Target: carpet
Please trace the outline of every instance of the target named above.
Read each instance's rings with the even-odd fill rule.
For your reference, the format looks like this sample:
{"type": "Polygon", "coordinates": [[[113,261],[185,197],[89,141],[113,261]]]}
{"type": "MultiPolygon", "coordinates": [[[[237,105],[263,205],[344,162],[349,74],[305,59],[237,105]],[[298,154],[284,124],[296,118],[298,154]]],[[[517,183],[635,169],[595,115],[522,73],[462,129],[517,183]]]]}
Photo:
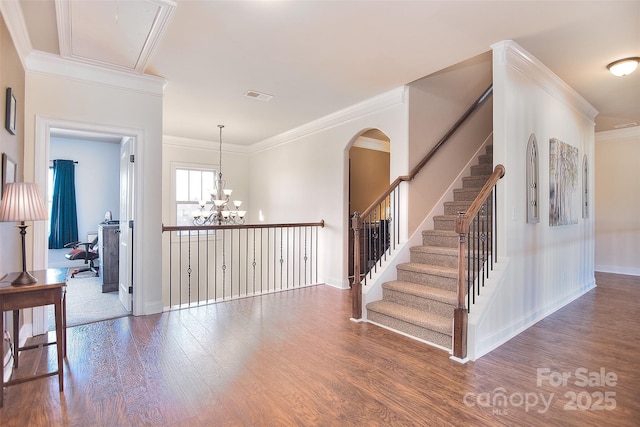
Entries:
{"type": "MultiPolygon", "coordinates": [[[[130,314],[121,303],[118,297],[118,292],[102,293],[99,278],[88,275],[88,272],[83,275],[73,278],[68,277],[67,284],[66,302],[67,306],[67,327],[76,326],[114,318],[127,316],[130,314]]],[[[49,314],[48,330],[53,331],[55,329],[54,306],[48,306],[49,314]]]]}

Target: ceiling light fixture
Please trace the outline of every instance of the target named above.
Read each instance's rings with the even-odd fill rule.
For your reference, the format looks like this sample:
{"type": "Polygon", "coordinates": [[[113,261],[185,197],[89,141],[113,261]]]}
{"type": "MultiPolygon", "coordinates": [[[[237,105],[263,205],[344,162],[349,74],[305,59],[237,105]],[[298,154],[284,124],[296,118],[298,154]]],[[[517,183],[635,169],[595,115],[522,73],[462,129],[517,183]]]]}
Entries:
{"type": "Polygon", "coordinates": [[[222,130],[225,125],[218,125],[220,133],[219,142],[219,172],[214,184],[215,188],[210,190],[210,195],[212,204],[207,208],[207,201],[202,199],[199,203],[200,209],[192,212],[194,225],[219,225],[244,224],[246,211],[239,210],[243,202],[238,200],[233,201],[233,210],[229,210],[229,198],[232,193],[231,189],[225,188],[226,183],[222,178],[222,130]]]}
{"type": "Polygon", "coordinates": [[[637,68],[640,61],[640,57],[631,57],[615,61],[607,65],[607,69],[614,75],[619,77],[628,75],[632,73],[637,68]]]}

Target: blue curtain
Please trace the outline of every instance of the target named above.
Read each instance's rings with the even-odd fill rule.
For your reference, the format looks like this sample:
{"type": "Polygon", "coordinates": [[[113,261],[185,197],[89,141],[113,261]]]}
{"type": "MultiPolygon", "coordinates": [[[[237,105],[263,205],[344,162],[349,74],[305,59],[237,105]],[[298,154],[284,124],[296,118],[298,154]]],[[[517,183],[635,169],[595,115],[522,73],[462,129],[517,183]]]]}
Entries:
{"type": "Polygon", "coordinates": [[[76,208],[74,161],[70,160],[54,160],[53,165],[53,178],[54,184],[52,200],[51,225],[49,239],[49,249],[54,249],[63,248],[65,244],[72,242],[78,241],[77,213],[76,208]]]}

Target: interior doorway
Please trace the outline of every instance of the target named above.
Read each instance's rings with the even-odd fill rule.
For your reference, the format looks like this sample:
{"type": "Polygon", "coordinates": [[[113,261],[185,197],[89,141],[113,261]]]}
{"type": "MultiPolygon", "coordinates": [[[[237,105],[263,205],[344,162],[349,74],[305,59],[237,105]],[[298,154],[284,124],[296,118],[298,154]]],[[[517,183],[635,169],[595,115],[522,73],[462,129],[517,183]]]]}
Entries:
{"type": "MultiPolygon", "coordinates": [[[[85,148],[92,144],[94,148],[102,144],[103,151],[97,150],[93,155],[78,162],[78,166],[90,170],[89,184],[93,193],[88,199],[78,200],[77,211],[87,208],[92,226],[85,226],[77,239],[83,241],[94,238],[97,233],[100,224],[105,222],[107,210],[112,218],[112,224],[117,224],[121,211],[120,201],[123,196],[128,200],[133,197],[134,167],[127,164],[125,175],[129,178],[124,186],[120,186],[121,170],[121,152],[126,145],[127,157],[133,159],[137,133],[121,129],[102,126],[91,126],[45,119],[37,121],[36,143],[35,164],[35,180],[39,185],[46,199],[50,199],[49,176],[49,160],[53,158],[52,141],[58,138],[65,138],[69,144],[85,144],[85,148]],[[108,150],[114,159],[110,164],[113,169],[107,177],[101,176],[98,165],[105,163],[105,154],[108,150]],[[111,205],[107,208],[97,201],[103,200],[103,192],[110,193],[111,205]],[[97,190],[101,181],[103,190],[97,190]],[[106,146],[111,147],[104,152],[106,146]]],[[[133,298],[131,280],[135,266],[129,261],[118,273],[115,283],[115,292],[102,292],[100,278],[88,271],[75,276],[87,282],[92,281],[97,295],[81,297],[85,314],[77,317],[79,324],[131,314],[133,298]],[[96,303],[101,295],[116,300],[109,303],[96,303]],[[127,296],[126,300],[121,301],[119,289],[125,286],[127,296]],[[93,305],[99,308],[91,309],[90,305],[84,302],[94,297],[93,305]],[[86,313],[94,311],[87,322],[86,313]],[[119,311],[112,311],[115,306],[119,311]]],[[[48,222],[38,230],[34,230],[34,266],[46,267],[73,267],[61,252],[53,257],[48,249],[48,222]]],[[[46,332],[50,324],[48,309],[34,310],[34,335],[46,332]]],[[[73,299],[73,286],[67,285],[67,319],[70,326],[74,325],[73,305],[69,304],[73,299]]],[[[133,203],[129,203],[125,210],[128,214],[126,221],[127,226],[133,223],[133,203]]],[[[133,248],[127,239],[127,246],[132,260],[133,248]]],[[[116,268],[120,268],[120,260],[116,259],[116,268]]],[[[121,230],[116,226],[118,237],[121,230]]],[[[87,291],[88,287],[83,287],[82,292],[87,291]]],[[[116,248],[120,246],[119,236],[116,248]]],[[[132,235],[125,238],[132,239],[132,235]]]]}
{"type": "MultiPolygon", "coordinates": [[[[390,140],[385,133],[378,129],[370,129],[360,134],[355,140],[349,151],[349,174],[348,219],[349,238],[348,253],[348,271],[350,284],[354,274],[353,245],[353,231],[351,225],[351,219],[355,211],[362,213],[386,190],[390,183],[390,140]]],[[[361,266],[364,267],[365,263],[361,261],[361,266]]]]}

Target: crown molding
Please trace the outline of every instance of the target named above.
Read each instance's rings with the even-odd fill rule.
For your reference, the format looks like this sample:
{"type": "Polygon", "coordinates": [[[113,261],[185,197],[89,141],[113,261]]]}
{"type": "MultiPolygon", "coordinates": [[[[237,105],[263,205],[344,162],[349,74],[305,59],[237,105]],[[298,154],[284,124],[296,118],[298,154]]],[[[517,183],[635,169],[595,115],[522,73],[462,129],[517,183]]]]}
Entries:
{"type": "Polygon", "coordinates": [[[490,45],[494,53],[494,57],[501,61],[504,65],[522,74],[528,78],[549,94],[564,104],[574,109],[593,123],[598,111],[576,91],[568,85],[539,60],[525,50],[515,42],[511,40],[506,40],[490,45]]]}
{"type": "Polygon", "coordinates": [[[33,50],[22,10],[19,1],[3,0],[0,3],[0,12],[2,15],[12,40],[24,69],[26,70],[25,59],[29,53],[33,50]]]}
{"type": "Polygon", "coordinates": [[[275,136],[256,143],[250,146],[252,153],[256,153],[282,145],[293,142],[299,139],[343,123],[392,106],[405,103],[406,99],[406,85],[384,93],[344,109],[275,136]]]}
{"type": "Polygon", "coordinates": [[[85,82],[148,94],[162,96],[167,82],[164,78],[148,75],[140,75],[133,73],[109,69],[66,59],[56,55],[38,51],[33,51],[25,58],[26,70],[85,82]]]}
{"type": "MultiPolygon", "coordinates": [[[[163,146],[172,146],[180,148],[198,149],[216,151],[216,152],[220,149],[219,142],[206,140],[188,138],[164,134],[163,137],[163,146]]],[[[247,155],[250,153],[250,147],[223,143],[222,146],[222,152],[229,153],[247,155]]]]}
{"type": "Polygon", "coordinates": [[[614,142],[631,139],[638,139],[640,142],[640,125],[635,127],[612,130],[597,132],[595,134],[595,142],[614,142]]]}

